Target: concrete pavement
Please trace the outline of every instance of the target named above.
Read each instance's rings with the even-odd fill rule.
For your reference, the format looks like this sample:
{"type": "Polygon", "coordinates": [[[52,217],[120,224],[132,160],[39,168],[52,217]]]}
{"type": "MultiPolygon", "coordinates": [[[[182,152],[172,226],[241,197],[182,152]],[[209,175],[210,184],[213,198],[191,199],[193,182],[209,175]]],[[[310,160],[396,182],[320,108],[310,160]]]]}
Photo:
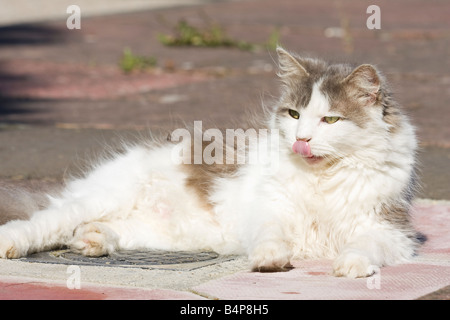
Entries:
{"type": "Polygon", "coordinates": [[[82,13],[84,17],[101,16],[120,13],[163,8],[196,5],[210,2],[207,0],[111,0],[107,1],[103,0],[92,1],[86,0],[77,0],[76,2],[68,0],[43,0],[31,2],[26,0],[18,0],[12,1],[2,0],[0,3],[2,10],[0,10],[0,26],[4,26],[34,22],[42,22],[65,19],[68,17],[67,10],[69,6],[74,4],[83,9],[82,13]]]}
{"type": "Polygon", "coordinates": [[[67,264],[38,263],[24,260],[0,261],[0,299],[322,299],[448,299],[450,290],[450,253],[448,231],[450,224],[450,172],[448,168],[450,153],[449,109],[450,95],[448,69],[450,71],[448,2],[436,0],[431,7],[426,1],[379,1],[382,14],[382,30],[367,30],[366,23],[368,2],[292,1],[250,0],[212,3],[83,18],[81,30],[67,30],[64,17],[46,22],[3,26],[0,30],[0,186],[29,188],[32,192],[60,187],[65,177],[78,173],[86,158],[94,158],[103,152],[106,145],[119,149],[122,140],[133,140],[157,131],[167,132],[185,123],[201,119],[205,127],[240,122],[246,115],[246,110],[257,111],[262,102],[267,103],[278,93],[273,52],[264,48],[253,52],[224,48],[168,48],[157,41],[158,33],[171,33],[175,24],[182,18],[200,27],[216,21],[233,38],[259,44],[264,43],[278,29],[280,42],[288,49],[333,60],[378,64],[396,89],[397,97],[417,126],[421,144],[420,160],[423,186],[416,204],[415,223],[429,238],[421,253],[412,264],[383,268],[373,278],[352,280],[330,277],[331,261],[296,261],[291,272],[262,274],[248,272],[246,259],[237,257],[194,268],[150,268],[79,265],[81,289],[68,289],[73,278],[67,264]],[[125,47],[131,48],[135,54],[155,56],[158,62],[155,71],[125,74],[118,67],[118,62],[125,47]]]}

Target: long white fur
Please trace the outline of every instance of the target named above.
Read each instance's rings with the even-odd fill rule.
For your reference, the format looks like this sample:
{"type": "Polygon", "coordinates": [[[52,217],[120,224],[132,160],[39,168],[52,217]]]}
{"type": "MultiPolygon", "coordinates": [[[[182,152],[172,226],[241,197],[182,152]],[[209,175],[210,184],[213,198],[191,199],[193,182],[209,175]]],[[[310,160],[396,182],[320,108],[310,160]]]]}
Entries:
{"type": "Polygon", "coordinates": [[[66,245],[86,255],[101,255],[120,249],[150,249],[184,250],[209,249],[225,254],[247,254],[252,268],[282,268],[288,266],[292,258],[334,258],[334,274],[352,277],[368,276],[372,272],[370,267],[396,263],[409,259],[414,253],[412,240],[388,223],[378,218],[379,204],[395,202],[408,182],[414,162],[415,139],[412,126],[405,122],[394,136],[388,137],[386,123],[382,120],[379,112],[372,111],[367,122],[371,127],[361,129],[351,122],[343,121],[330,125],[320,121],[321,117],[328,115],[330,106],[327,98],[319,91],[319,81],[314,87],[309,105],[303,110],[300,121],[286,117],[281,124],[289,132],[285,141],[281,141],[278,153],[272,153],[280,165],[276,172],[265,172],[263,166],[257,164],[241,166],[235,175],[215,179],[209,200],[214,209],[206,209],[185,185],[188,173],[183,167],[170,161],[173,144],[168,144],[152,148],[147,146],[134,146],[125,153],[103,163],[85,177],[71,182],[59,197],[53,198],[47,209],[35,213],[29,221],[12,221],[0,227],[0,258],[16,258],[35,252],[66,245]],[[289,149],[297,137],[315,137],[311,141],[311,151],[318,155],[338,154],[343,158],[328,170],[316,170],[289,149]]]}

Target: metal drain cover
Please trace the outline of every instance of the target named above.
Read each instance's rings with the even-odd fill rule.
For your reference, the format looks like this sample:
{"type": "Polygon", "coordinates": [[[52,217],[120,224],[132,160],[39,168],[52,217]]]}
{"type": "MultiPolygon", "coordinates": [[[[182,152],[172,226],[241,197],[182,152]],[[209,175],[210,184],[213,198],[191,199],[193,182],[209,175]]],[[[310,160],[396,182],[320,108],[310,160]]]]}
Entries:
{"type": "Polygon", "coordinates": [[[214,252],[206,251],[196,251],[192,252],[180,251],[162,251],[158,250],[146,251],[119,251],[107,256],[97,257],[88,257],[74,253],[69,250],[59,250],[57,251],[43,252],[37,253],[21,259],[22,261],[31,262],[60,264],[75,265],[105,266],[110,267],[135,267],[147,269],[187,270],[190,270],[214,264],[233,259],[231,256],[221,256],[214,252]]]}

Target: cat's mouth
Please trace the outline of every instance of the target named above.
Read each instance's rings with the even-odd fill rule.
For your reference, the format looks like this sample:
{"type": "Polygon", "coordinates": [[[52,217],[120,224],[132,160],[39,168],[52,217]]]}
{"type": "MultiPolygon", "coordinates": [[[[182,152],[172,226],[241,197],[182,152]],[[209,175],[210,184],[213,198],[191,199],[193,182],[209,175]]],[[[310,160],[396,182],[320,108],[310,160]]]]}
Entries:
{"type": "Polygon", "coordinates": [[[304,158],[308,164],[316,164],[322,161],[325,158],[318,156],[312,156],[308,157],[304,157],[304,158]]]}
{"type": "Polygon", "coordinates": [[[318,156],[314,155],[311,153],[311,149],[309,143],[306,141],[301,140],[297,140],[293,145],[292,148],[293,152],[300,155],[301,156],[306,160],[308,164],[316,164],[322,161],[325,158],[318,156]]]}

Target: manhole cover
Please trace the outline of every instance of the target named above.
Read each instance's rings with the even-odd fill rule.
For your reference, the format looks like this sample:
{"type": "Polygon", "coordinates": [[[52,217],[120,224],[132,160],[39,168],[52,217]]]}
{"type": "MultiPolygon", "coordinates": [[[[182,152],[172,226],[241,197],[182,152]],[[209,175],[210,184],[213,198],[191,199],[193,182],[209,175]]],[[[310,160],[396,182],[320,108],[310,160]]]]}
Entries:
{"type": "Polygon", "coordinates": [[[182,251],[161,251],[157,250],[147,251],[118,251],[108,256],[98,257],[88,257],[74,253],[69,250],[58,250],[60,251],[43,252],[37,253],[21,259],[21,261],[58,264],[77,265],[106,266],[113,267],[136,267],[149,269],[190,270],[233,259],[229,256],[221,256],[215,252],[203,251],[188,252],[182,251]]]}

